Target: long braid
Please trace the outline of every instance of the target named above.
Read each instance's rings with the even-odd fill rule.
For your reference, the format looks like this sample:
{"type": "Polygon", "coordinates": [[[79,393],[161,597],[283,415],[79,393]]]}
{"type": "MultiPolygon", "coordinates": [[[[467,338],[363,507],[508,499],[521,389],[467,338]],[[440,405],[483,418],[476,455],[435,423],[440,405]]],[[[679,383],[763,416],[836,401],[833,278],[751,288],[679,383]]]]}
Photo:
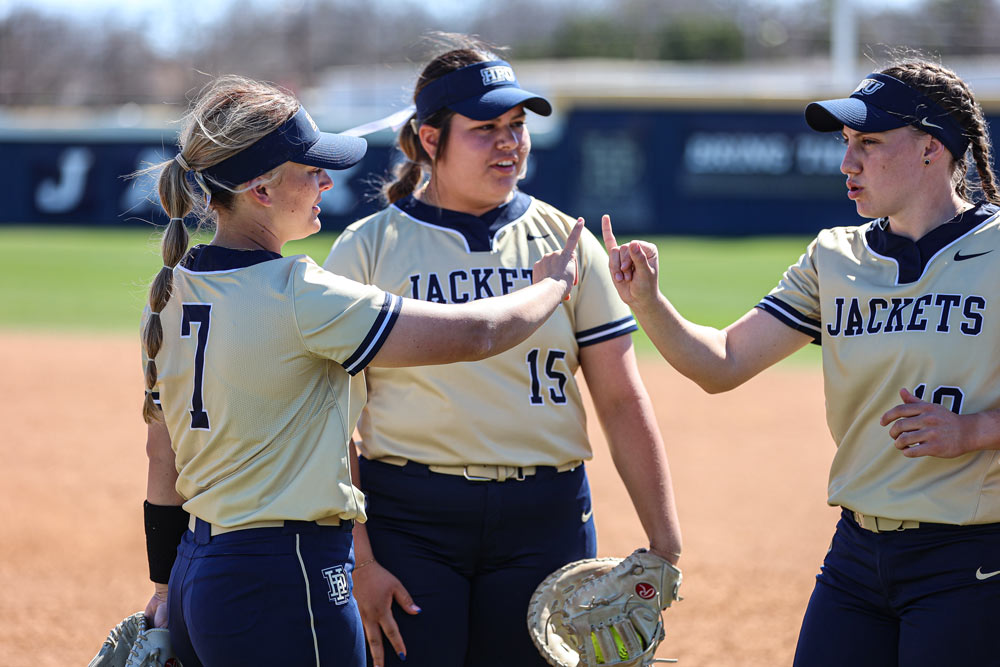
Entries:
{"type": "Polygon", "coordinates": [[[970,142],[970,149],[978,176],[978,183],[970,183],[968,177],[968,159],[965,155],[956,160],[952,179],[957,194],[964,199],[971,202],[976,189],[980,189],[987,200],[994,203],[1000,203],[1000,194],[991,161],[991,143],[983,112],[966,83],[953,71],[941,65],[923,59],[905,59],[896,62],[883,70],[885,74],[898,78],[936,102],[959,123],[970,142]]]}

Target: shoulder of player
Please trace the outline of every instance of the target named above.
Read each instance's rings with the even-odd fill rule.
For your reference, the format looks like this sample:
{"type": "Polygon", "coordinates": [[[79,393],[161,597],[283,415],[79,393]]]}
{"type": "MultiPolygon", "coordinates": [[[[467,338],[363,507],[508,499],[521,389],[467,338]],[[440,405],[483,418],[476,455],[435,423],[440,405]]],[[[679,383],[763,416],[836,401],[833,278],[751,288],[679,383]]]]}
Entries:
{"type": "Polygon", "coordinates": [[[541,200],[528,195],[530,202],[526,210],[514,223],[516,225],[543,226],[554,231],[563,238],[567,237],[577,218],[572,217],[550,204],[541,200]]]}
{"type": "Polygon", "coordinates": [[[819,247],[838,248],[842,248],[846,246],[853,246],[859,243],[863,244],[865,235],[878,221],[872,220],[860,225],[850,226],[841,226],[822,229],[816,236],[815,242],[819,247]]]}
{"type": "Polygon", "coordinates": [[[358,220],[346,226],[342,233],[361,234],[367,234],[378,233],[378,230],[392,224],[397,224],[404,216],[403,212],[394,205],[390,205],[376,212],[358,220]]]}

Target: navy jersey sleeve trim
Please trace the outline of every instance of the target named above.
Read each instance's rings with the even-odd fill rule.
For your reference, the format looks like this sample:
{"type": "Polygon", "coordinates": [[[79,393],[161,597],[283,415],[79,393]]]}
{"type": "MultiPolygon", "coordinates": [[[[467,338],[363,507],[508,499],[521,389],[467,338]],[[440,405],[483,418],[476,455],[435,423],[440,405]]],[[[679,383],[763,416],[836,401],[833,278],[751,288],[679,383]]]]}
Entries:
{"type": "Polygon", "coordinates": [[[633,316],[629,316],[603,325],[579,332],[575,334],[576,340],[579,347],[584,347],[608,340],[637,331],[638,327],[636,322],[633,316]]]}
{"type": "Polygon", "coordinates": [[[788,304],[777,298],[769,295],[765,297],[756,307],[770,314],[786,325],[811,337],[816,345],[821,345],[822,332],[820,322],[802,315],[788,304]]]}
{"type": "Polygon", "coordinates": [[[365,368],[376,355],[387,338],[397,319],[401,310],[402,300],[400,296],[385,292],[385,299],[379,314],[365,338],[353,354],[342,365],[349,374],[353,376],[365,368]]]}

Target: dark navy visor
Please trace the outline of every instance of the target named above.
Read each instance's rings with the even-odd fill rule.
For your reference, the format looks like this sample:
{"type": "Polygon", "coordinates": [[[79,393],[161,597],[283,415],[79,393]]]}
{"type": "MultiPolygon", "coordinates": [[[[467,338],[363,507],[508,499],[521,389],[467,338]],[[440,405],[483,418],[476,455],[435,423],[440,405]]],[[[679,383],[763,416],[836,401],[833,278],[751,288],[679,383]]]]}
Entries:
{"type": "Polygon", "coordinates": [[[840,131],[844,125],[859,132],[881,132],[911,125],[939,139],[958,160],[964,155],[969,142],[958,122],[935,102],[897,78],[880,73],[873,73],[868,75],[848,98],[822,101],[810,103],[805,110],[805,119],[812,129],[822,132],[840,131]]]}
{"type": "Polygon", "coordinates": [[[416,97],[417,119],[420,124],[437,111],[447,108],[474,120],[483,121],[498,117],[514,107],[522,104],[528,109],[545,117],[552,113],[552,107],[545,98],[520,88],[510,63],[500,60],[472,64],[449,73],[427,84],[416,97]]]}
{"type": "Polygon", "coordinates": [[[322,132],[304,108],[300,107],[292,117],[248,147],[217,164],[204,169],[202,173],[229,187],[233,187],[257,177],[289,161],[310,166],[336,170],[345,169],[359,162],[366,153],[368,143],[362,138],[322,132]]]}

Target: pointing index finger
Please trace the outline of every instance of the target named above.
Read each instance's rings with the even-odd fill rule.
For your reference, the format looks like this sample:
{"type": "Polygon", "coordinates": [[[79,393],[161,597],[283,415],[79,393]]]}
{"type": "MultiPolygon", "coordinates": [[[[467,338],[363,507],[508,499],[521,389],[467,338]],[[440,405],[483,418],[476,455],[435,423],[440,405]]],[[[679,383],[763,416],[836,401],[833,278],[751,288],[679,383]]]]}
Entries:
{"type": "Polygon", "coordinates": [[[618,246],[616,239],[613,233],[612,227],[609,215],[606,214],[602,216],[602,233],[604,242],[607,250],[610,252],[618,246]]]}
{"type": "Polygon", "coordinates": [[[575,250],[585,225],[584,220],[581,216],[575,224],[567,238],[566,243],[562,252],[565,254],[572,254],[575,250]]]}

